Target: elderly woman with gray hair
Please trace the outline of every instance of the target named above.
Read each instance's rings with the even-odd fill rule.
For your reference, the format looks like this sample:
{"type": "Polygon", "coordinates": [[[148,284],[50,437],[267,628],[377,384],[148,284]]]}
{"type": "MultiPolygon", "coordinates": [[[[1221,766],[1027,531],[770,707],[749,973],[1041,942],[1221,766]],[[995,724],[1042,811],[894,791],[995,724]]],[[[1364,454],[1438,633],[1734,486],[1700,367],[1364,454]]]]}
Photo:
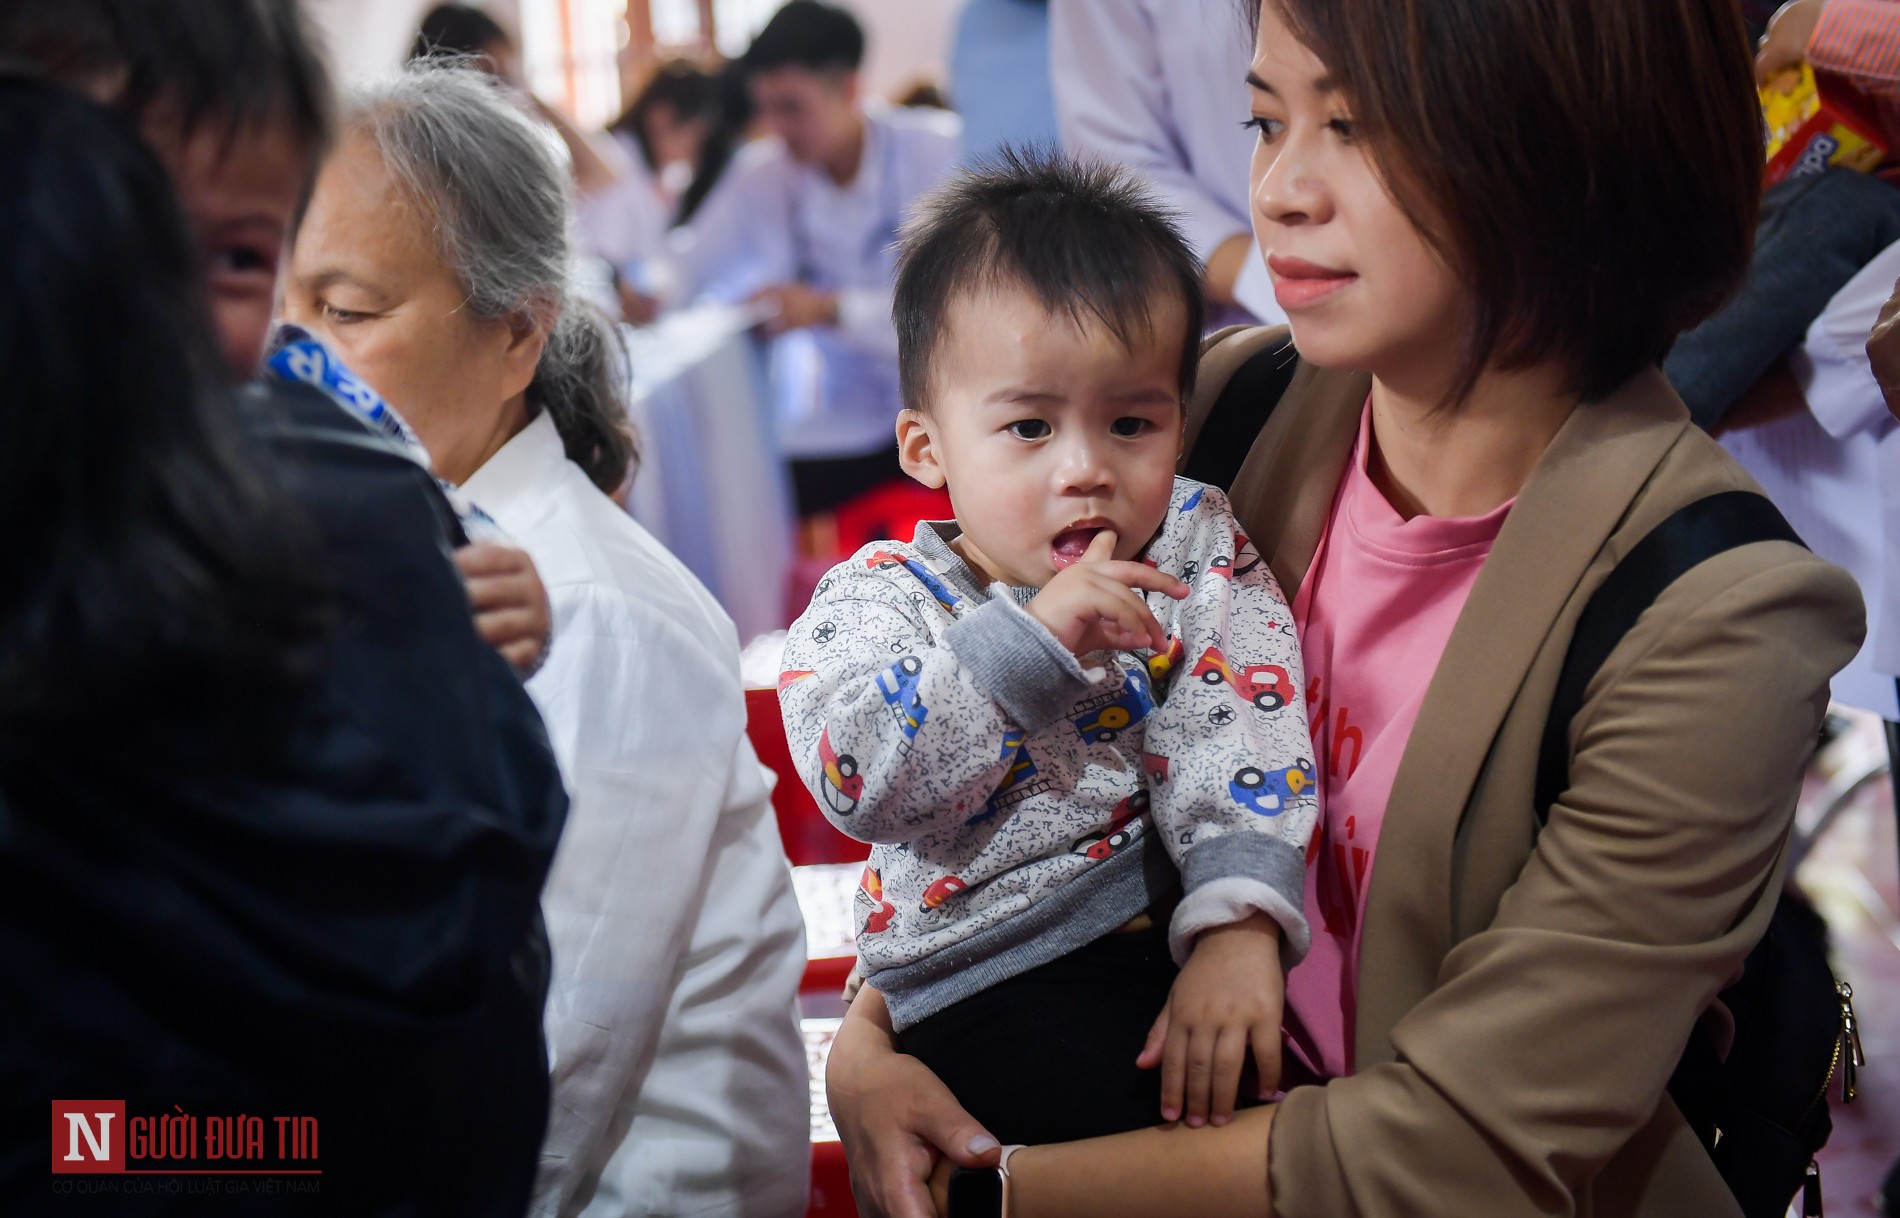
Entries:
{"type": "Polygon", "coordinates": [[[529,688],[546,720],[574,802],[543,901],[555,962],[547,1021],[553,1083],[552,1109],[536,1193],[535,1213],[795,1215],[803,1212],[808,1155],[808,1073],[796,1024],[795,995],[804,960],[802,927],[762,773],[745,736],[734,627],[701,585],[607,497],[627,477],[633,453],[617,388],[619,368],[612,332],[572,295],[569,181],[549,140],[478,72],[421,66],[358,94],[297,235],[285,291],[287,317],[330,342],[352,369],[406,413],[442,477],[459,483],[531,553],[549,589],[557,641],[529,688]]]}

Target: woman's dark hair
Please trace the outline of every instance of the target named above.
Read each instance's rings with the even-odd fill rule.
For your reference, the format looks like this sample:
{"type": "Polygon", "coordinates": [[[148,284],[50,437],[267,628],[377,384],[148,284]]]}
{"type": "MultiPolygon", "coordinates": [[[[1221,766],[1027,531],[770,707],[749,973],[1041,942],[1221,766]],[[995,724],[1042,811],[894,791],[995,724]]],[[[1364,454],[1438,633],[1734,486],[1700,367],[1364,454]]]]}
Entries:
{"type": "MultiPolygon", "coordinates": [[[[1734,0],[1266,0],[1333,75],[1398,204],[1467,284],[1474,305],[1460,373],[1449,401],[1463,401],[1488,365],[1517,369],[1554,358],[1569,372],[1569,389],[1585,400],[1598,399],[1665,355],[1678,334],[1713,313],[1741,282],[1750,256],[1761,191],[1762,134],[1749,42],[1734,0]]],[[[1259,5],[1246,3],[1257,29],[1259,5]]]]}
{"type": "Polygon", "coordinates": [[[512,45],[512,40],[502,26],[481,9],[466,4],[447,3],[437,5],[426,13],[421,22],[409,56],[413,60],[440,56],[455,59],[481,57],[497,44],[512,45]]]}
{"type": "Polygon", "coordinates": [[[200,259],[164,170],[127,123],[61,86],[13,77],[0,84],[0,273],[0,361],[8,382],[0,413],[0,517],[17,522],[0,593],[0,739],[75,739],[75,728],[131,733],[193,721],[193,709],[240,698],[265,720],[285,689],[312,670],[324,612],[303,547],[304,521],[270,489],[259,452],[246,440],[201,297],[200,259]]]}
{"type": "Polygon", "coordinates": [[[1105,326],[1126,347],[1154,335],[1155,303],[1172,295],[1184,303],[1179,386],[1184,402],[1193,390],[1205,313],[1201,266],[1167,213],[1128,170],[1102,162],[1082,161],[1055,151],[1004,146],[978,165],[960,172],[920,202],[902,232],[893,305],[899,348],[900,389],[906,407],[927,411],[931,399],[932,365],[953,302],[959,296],[1000,284],[1022,287],[1052,316],[1067,316],[1080,326],[1089,318],[1105,326]]]}
{"type": "Polygon", "coordinates": [[[715,122],[701,149],[692,181],[682,196],[673,224],[677,226],[689,222],[717,184],[739,148],[744,144],[753,115],[752,101],[742,70],[736,63],[728,62],[720,67],[714,75],[715,99],[717,106],[715,122]]]}
{"type": "Polygon", "coordinates": [[[706,124],[707,133],[694,164],[692,177],[669,224],[675,227],[689,222],[723,173],[743,138],[750,115],[750,102],[742,79],[730,64],[712,71],[684,58],[661,63],[619,118],[609,125],[609,130],[635,140],[649,169],[659,170],[645,122],[658,107],[667,106],[683,121],[699,120],[706,124]]]}
{"type": "Polygon", "coordinates": [[[187,136],[205,122],[223,123],[230,134],[268,124],[283,124],[304,148],[312,176],[330,140],[333,106],[328,74],[315,50],[297,0],[191,0],[179,4],[145,0],[7,0],[0,8],[0,58],[32,65],[55,80],[75,85],[90,80],[123,80],[111,106],[139,123],[157,108],[187,136]]]}
{"type": "Polygon", "coordinates": [[[819,73],[856,71],[861,65],[865,49],[865,36],[859,21],[841,6],[821,0],[788,0],[768,21],[739,61],[748,73],[795,66],[819,73]]]}
{"type": "Polygon", "coordinates": [[[549,413],[563,440],[566,454],[606,493],[624,484],[638,459],[621,389],[626,382],[626,357],[618,331],[575,290],[576,262],[572,238],[571,178],[541,130],[503,95],[492,78],[477,70],[425,59],[390,77],[364,85],[350,98],[349,124],[372,141],[392,179],[429,222],[438,253],[461,281],[472,316],[486,320],[554,322],[525,398],[532,414],[549,413]]]}

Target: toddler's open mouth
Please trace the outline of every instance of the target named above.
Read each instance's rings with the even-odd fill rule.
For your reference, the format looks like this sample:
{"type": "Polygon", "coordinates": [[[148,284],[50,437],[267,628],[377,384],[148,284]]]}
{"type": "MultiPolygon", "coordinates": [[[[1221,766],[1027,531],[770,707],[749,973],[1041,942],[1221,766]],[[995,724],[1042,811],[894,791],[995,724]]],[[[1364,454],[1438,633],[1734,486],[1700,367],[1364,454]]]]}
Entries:
{"type": "Polygon", "coordinates": [[[1056,535],[1051,544],[1052,565],[1059,571],[1073,565],[1081,559],[1096,536],[1111,526],[1106,522],[1094,523],[1087,522],[1070,528],[1056,535]]]}

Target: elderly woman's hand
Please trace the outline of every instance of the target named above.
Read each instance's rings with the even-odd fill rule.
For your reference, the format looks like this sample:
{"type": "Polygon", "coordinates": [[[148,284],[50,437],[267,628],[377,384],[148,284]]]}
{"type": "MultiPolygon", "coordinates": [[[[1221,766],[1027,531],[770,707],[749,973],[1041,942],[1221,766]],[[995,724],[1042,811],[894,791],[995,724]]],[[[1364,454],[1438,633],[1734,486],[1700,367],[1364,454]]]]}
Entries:
{"type": "Polygon", "coordinates": [[[1889,410],[1896,418],[1900,418],[1900,283],[1896,283],[1894,292],[1880,309],[1877,320],[1868,340],[1866,348],[1874,376],[1889,410]]]}
{"type": "Polygon", "coordinates": [[[863,1218],[937,1218],[929,1182],[943,1159],[968,1167],[994,1166],[1000,1145],[960,1105],[940,1080],[921,1062],[897,1051],[882,996],[866,986],[851,1007],[832,1046],[827,1065],[827,1088],[831,1110],[850,1166],[854,1194],[863,1218]]]}
{"type": "Polygon", "coordinates": [[[453,557],[473,607],[476,627],[483,640],[496,649],[525,680],[540,666],[550,638],[551,613],[546,590],[529,555],[519,548],[492,543],[472,543],[456,551],[453,557]]]}

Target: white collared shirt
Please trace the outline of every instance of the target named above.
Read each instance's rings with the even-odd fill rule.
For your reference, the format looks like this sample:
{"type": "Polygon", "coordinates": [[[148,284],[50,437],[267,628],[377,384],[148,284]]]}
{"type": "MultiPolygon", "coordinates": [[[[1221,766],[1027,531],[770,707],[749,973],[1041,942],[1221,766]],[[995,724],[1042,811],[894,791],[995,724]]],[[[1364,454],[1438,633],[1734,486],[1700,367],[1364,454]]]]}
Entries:
{"type": "Polygon", "coordinates": [[[821,390],[806,408],[780,420],[780,445],[790,457],[852,457],[892,446],[899,399],[895,332],[891,311],[898,232],[917,199],[949,177],[961,153],[961,123],[953,113],[920,109],[867,110],[865,143],[857,175],[841,186],[820,168],[797,163],[776,137],[756,141],[740,151],[719,188],[689,224],[674,231],[669,259],[676,300],[738,303],[770,284],[797,280],[838,295],[839,323],[810,330],[823,366],[821,390]]]}
{"type": "MultiPolygon", "coordinates": [[[[1900,242],[1881,251],[1834,296],[1790,356],[1790,365],[1802,387],[1814,418],[1828,434],[1844,445],[1861,445],[1873,448],[1871,483],[1880,507],[1877,526],[1870,514],[1855,514],[1852,522],[1878,532],[1878,540],[1865,543],[1867,561],[1849,569],[1860,579],[1869,610],[1869,637],[1860,657],[1885,676],[1900,676],[1900,426],[1889,413],[1866,352],[1866,342],[1900,274],[1900,242]]],[[[1890,715],[1891,702],[1870,708],[1890,715]]],[[[1828,539],[1809,536],[1818,549],[1828,539]]]]}
{"type": "Polygon", "coordinates": [[[528,690],[544,716],[573,801],[542,903],[554,957],[547,1023],[554,1095],[532,1213],[608,1215],[737,1214],[793,1218],[804,1211],[809,1158],[808,1070],[796,1018],[796,992],[806,959],[803,927],[769,799],[769,783],[746,738],[735,629],[708,592],[640,526],[595,488],[566,455],[552,420],[544,413],[511,440],[465,484],[535,561],[553,605],[555,643],[528,690]]]}
{"type": "MultiPolygon", "coordinates": [[[[1234,0],[1050,0],[1050,72],[1064,145],[1069,151],[1121,163],[1143,174],[1165,205],[1176,211],[1188,243],[1203,261],[1229,237],[1251,235],[1250,166],[1256,134],[1242,125],[1251,111],[1245,78],[1253,55],[1248,35],[1234,0]]],[[[1275,300],[1257,242],[1244,261],[1234,292],[1247,311],[1264,324],[1280,324],[1287,319],[1275,300]]]]}

